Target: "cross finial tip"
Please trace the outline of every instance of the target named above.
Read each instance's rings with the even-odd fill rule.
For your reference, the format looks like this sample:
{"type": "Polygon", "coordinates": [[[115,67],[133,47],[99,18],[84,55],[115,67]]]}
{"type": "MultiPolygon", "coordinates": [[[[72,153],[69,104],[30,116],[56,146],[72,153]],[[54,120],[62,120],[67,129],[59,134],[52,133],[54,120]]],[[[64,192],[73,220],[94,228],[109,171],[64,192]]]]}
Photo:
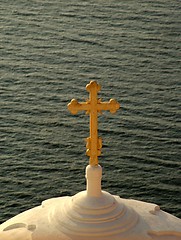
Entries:
{"type": "Polygon", "coordinates": [[[89,93],[91,90],[92,89],[96,89],[98,93],[101,89],[101,85],[99,84],[95,81],[90,81],[90,83],[86,85],[86,89],[89,93]]]}
{"type": "Polygon", "coordinates": [[[110,99],[109,104],[110,102],[110,112],[112,113],[116,113],[116,111],[120,108],[120,104],[114,99],[110,99]]]}
{"type": "Polygon", "coordinates": [[[69,102],[68,107],[69,110],[72,114],[76,114],[78,112],[78,108],[80,104],[78,102],[76,99],[72,99],[70,103],[69,102]]]}

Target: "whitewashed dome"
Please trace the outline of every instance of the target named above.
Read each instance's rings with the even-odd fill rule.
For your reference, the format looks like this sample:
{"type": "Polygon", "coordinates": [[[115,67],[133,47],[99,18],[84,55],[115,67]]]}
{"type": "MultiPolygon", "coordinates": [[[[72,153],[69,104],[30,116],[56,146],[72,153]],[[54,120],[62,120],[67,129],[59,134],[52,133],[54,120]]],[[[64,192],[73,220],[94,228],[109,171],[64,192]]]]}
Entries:
{"type": "MultiPolygon", "coordinates": [[[[87,155],[91,157],[89,164],[86,168],[86,177],[87,185],[86,190],[78,193],[71,197],[67,197],[53,198],[42,202],[41,206],[36,207],[20,214],[0,225],[0,240],[153,240],[181,240],[181,220],[178,218],[161,210],[158,205],[130,199],[123,199],[101,190],[102,168],[98,163],[98,158],[101,148],[101,140],[97,135],[97,123],[93,128],[90,123],[90,136],[87,141],[87,155]]],[[[93,125],[97,120],[97,113],[102,110],[109,110],[114,113],[119,107],[119,104],[114,100],[104,103],[97,99],[97,92],[101,89],[97,83],[92,81],[87,85],[87,89],[90,93],[90,99],[85,103],[79,103],[73,99],[69,105],[69,109],[74,113],[80,110],[84,110],[88,111],[93,125]],[[90,103],[94,100],[94,104],[90,103]]]]}

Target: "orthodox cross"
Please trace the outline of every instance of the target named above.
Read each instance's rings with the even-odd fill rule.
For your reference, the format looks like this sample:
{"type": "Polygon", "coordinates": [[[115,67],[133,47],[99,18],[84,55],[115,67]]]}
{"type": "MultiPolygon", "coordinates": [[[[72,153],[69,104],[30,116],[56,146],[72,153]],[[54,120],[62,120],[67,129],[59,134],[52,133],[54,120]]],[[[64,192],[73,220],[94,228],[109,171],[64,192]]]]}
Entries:
{"type": "Polygon", "coordinates": [[[89,93],[89,99],[85,102],[81,102],[79,103],[76,99],[72,99],[68,106],[69,111],[73,114],[78,114],[76,113],[83,110],[87,111],[85,112],[90,115],[90,137],[87,138],[87,142],[86,146],[87,150],[86,153],[90,158],[89,163],[92,167],[98,165],[98,155],[99,157],[101,153],[102,143],[102,139],[98,137],[98,113],[100,113],[104,110],[108,110],[112,113],[114,113],[119,109],[120,105],[116,100],[112,99],[111,98],[109,102],[102,102],[100,98],[99,100],[97,97],[98,92],[100,91],[101,87],[96,81],[91,81],[90,83],[86,85],[86,89],[89,93]]]}

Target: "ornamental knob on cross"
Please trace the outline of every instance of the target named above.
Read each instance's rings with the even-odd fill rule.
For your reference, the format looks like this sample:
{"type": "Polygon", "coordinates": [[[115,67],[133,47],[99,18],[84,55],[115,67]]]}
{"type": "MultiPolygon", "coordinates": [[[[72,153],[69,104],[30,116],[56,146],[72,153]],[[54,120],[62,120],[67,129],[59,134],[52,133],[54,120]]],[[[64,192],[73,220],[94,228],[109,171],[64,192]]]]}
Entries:
{"type": "Polygon", "coordinates": [[[72,99],[68,106],[69,111],[73,114],[77,114],[78,112],[83,110],[87,112],[86,113],[90,115],[90,137],[87,138],[87,142],[86,147],[87,149],[86,153],[90,158],[89,163],[92,167],[98,165],[98,155],[99,157],[101,153],[102,143],[102,139],[98,137],[98,113],[102,113],[100,112],[104,110],[108,110],[112,113],[114,113],[120,108],[120,104],[115,100],[111,98],[109,102],[103,102],[97,97],[98,93],[101,89],[101,86],[95,81],[91,81],[90,83],[86,85],[86,89],[89,93],[89,99],[85,102],[81,102],[79,103],[76,99],[72,99]]]}

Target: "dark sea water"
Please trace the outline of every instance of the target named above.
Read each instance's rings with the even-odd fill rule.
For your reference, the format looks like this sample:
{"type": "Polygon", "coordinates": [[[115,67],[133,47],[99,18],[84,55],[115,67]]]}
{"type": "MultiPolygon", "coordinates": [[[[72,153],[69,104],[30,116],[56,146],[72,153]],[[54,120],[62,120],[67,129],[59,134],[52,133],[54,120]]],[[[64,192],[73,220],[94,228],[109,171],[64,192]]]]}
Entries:
{"type": "Polygon", "coordinates": [[[72,116],[67,109],[67,105],[72,98],[76,98],[80,101],[84,101],[89,96],[84,87],[91,80],[96,80],[103,86],[99,95],[103,101],[107,101],[111,98],[115,98],[121,103],[121,109],[115,115],[105,112],[99,117],[99,134],[103,139],[102,156],[98,159],[103,168],[103,177],[102,186],[104,190],[124,198],[132,198],[159,204],[162,209],[181,218],[181,161],[180,142],[181,124],[180,120],[181,110],[180,94],[181,82],[181,34],[181,4],[180,0],[46,0],[1,0],[0,7],[0,223],[25,210],[38,205],[44,200],[49,198],[75,194],[85,189],[84,171],[89,159],[85,155],[85,144],[84,139],[89,136],[89,118],[83,112],[72,116]]]}

